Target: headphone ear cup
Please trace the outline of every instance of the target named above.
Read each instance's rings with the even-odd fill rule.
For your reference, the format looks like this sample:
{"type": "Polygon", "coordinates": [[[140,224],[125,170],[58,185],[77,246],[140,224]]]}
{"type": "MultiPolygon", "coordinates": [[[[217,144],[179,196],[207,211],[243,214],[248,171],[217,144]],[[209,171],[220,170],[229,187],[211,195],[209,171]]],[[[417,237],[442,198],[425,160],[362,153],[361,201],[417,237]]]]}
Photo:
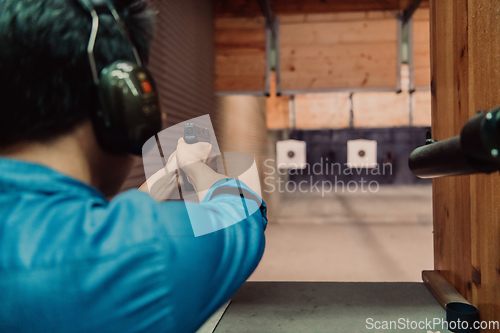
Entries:
{"type": "Polygon", "coordinates": [[[153,79],[148,70],[128,61],[117,61],[102,70],[100,77],[100,82],[97,89],[101,106],[94,116],[94,126],[97,138],[104,149],[114,153],[129,153],[137,155],[142,155],[142,147],[145,142],[161,130],[161,114],[158,96],[153,79]]]}

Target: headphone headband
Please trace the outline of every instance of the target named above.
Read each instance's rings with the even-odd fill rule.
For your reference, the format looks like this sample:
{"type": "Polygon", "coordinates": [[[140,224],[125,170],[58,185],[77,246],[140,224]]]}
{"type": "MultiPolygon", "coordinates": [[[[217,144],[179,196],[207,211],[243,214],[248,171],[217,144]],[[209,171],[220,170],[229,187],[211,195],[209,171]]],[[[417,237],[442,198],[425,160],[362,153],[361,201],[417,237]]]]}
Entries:
{"type": "Polygon", "coordinates": [[[161,113],[154,80],[148,70],[142,66],[142,62],[126,28],[111,0],[77,0],[80,4],[92,16],[92,27],[87,49],[88,56],[93,78],[100,102],[100,109],[93,113],[93,119],[96,136],[102,147],[111,152],[125,152],[140,155],[142,151],[142,145],[151,137],[161,130],[161,113]],[[100,13],[106,11],[112,15],[122,33],[132,48],[136,60],[135,64],[125,60],[118,60],[104,67],[101,73],[97,72],[94,49],[99,27],[99,18],[98,9],[100,13]]]}
{"type": "Polygon", "coordinates": [[[142,67],[142,63],[137,50],[129,34],[128,30],[119,15],[111,0],[77,0],[84,9],[89,12],[92,18],[92,28],[87,49],[90,65],[94,81],[95,84],[99,84],[99,76],[97,72],[97,68],[93,51],[99,27],[99,20],[98,11],[101,12],[108,10],[112,15],[124,36],[131,46],[136,62],[139,67],[142,67]]]}

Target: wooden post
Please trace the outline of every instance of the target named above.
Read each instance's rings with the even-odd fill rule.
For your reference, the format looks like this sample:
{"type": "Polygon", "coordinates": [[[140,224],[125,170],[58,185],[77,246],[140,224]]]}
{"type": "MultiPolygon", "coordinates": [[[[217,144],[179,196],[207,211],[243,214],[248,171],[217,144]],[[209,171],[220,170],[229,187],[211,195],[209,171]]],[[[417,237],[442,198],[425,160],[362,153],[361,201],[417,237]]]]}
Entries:
{"type": "MultiPolygon", "coordinates": [[[[430,0],[432,120],[433,139],[441,140],[459,134],[461,128],[471,116],[481,109],[489,109],[500,104],[500,23],[500,2],[481,0],[430,0]]],[[[500,320],[500,175],[496,173],[491,175],[465,176],[435,179],[433,185],[435,268],[469,301],[478,308],[482,320],[500,320]]]]}

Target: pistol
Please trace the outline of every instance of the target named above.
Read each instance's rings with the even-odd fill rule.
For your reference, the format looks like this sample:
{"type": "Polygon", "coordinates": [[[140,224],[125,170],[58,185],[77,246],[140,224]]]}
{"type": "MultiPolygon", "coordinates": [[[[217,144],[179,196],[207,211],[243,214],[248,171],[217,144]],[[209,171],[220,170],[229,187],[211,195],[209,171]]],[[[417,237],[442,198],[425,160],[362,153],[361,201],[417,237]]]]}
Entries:
{"type": "Polygon", "coordinates": [[[192,123],[188,123],[185,125],[184,132],[184,141],[189,144],[193,144],[199,142],[206,142],[210,143],[211,139],[210,129],[206,128],[198,127],[192,123]]]}
{"type": "MultiPolygon", "coordinates": [[[[206,142],[211,143],[211,134],[209,129],[200,127],[192,123],[187,123],[184,129],[184,133],[183,137],[185,142],[188,144],[194,144],[200,142],[206,142]]],[[[187,181],[187,177],[184,171],[180,170],[180,175],[184,181],[184,186],[185,190],[190,191],[194,191],[194,187],[187,181]]]]}

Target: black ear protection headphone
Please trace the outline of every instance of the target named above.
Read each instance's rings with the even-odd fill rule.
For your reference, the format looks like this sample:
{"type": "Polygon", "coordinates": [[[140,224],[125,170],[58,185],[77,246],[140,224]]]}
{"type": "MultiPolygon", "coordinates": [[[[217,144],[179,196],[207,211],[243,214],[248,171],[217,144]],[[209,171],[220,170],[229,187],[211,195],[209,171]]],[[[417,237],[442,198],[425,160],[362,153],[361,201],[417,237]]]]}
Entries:
{"type": "Polygon", "coordinates": [[[102,148],[109,152],[121,154],[131,153],[137,155],[142,155],[142,147],[145,142],[161,130],[161,113],[155,84],[149,71],[143,66],[137,50],[132,41],[125,25],[121,19],[111,0],[76,0],[92,16],[92,28],[87,50],[90,66],[100,103],[99,109],[92,114],[92,120],[98,141],[102,148]],[[98,12],[108,11],[114,18],[121,31],[131,46],[137,63],[123,60],[118,60],[107,66],[98,75],[93,51],[99,26],[99,17],[98,12]]]}

